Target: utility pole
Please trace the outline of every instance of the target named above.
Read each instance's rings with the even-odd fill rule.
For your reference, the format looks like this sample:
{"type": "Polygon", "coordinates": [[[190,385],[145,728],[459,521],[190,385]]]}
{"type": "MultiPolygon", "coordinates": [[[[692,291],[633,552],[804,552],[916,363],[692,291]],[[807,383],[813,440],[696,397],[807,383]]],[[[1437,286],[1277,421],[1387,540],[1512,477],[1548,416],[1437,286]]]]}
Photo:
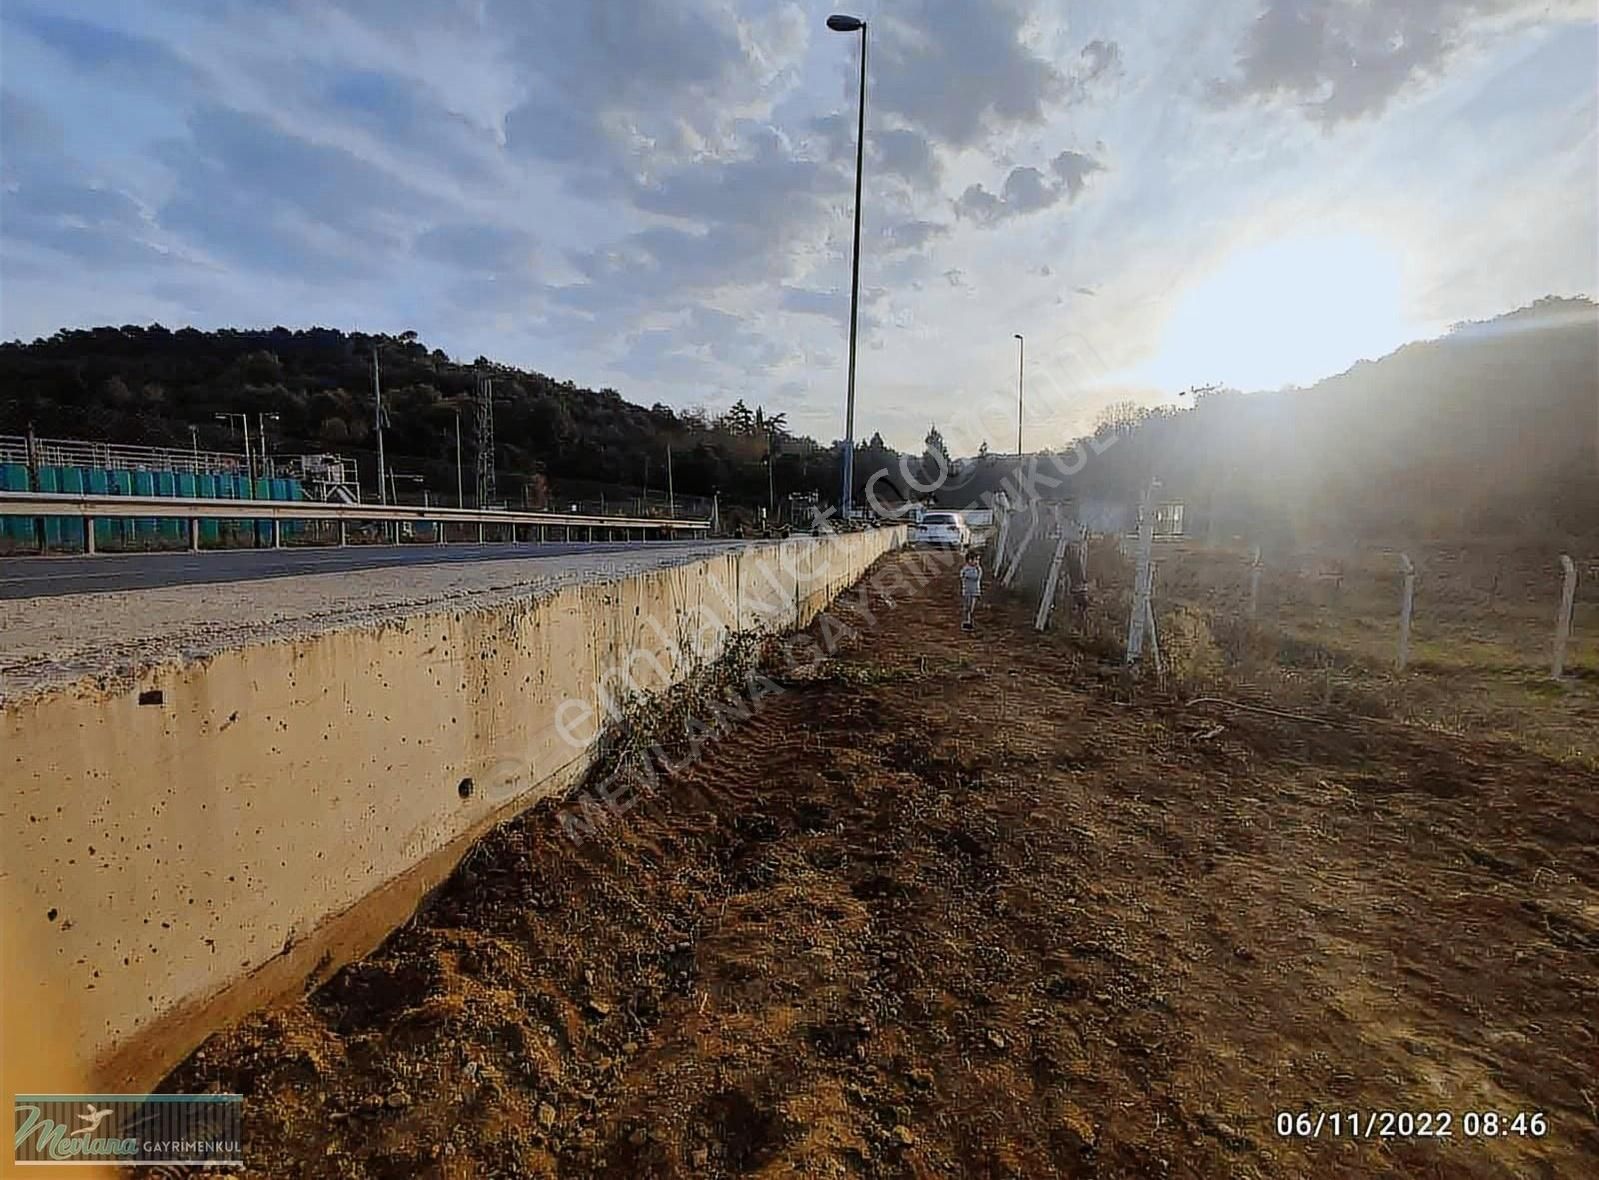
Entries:
{"type": "Polygon", "coordinates": [[[769,513],[775,520],[775,469],[774,434],[769,431],[767,438],[768,443],[767,460],[769,491],[769,513]]]}
{"type": "Polygon", "coordinates": [[[668,510],[669,519],[675,519],[675,493],[673,481],[672,448],[668,443],[667,451],[668,510]]]}
{"type": "Polygon", "coordinates": [[[375,404],[375,427],[377,451],[377,480],[380,505],[388,503],[385,485],[386,471],[384,444],[384,418],[381,391],[378,345],[374,338],[373,349],[373,373],[375,404]]]}
{"type": "Polygon", "coordinates": [[[457,482],[457,508],[464,508],[464,486],[463,477],[460,411],[458,407],[455,411],[455,455],[457,482]]]}
{"type": "Polygon", "coordinates": [[[188,428],[191,435],[191,448],[194,470],[197,475],[200,469],[197,426],[190,424],[188,428]]]}
{"type": "Polygon", "coordinates": [[[479,509],[488,506],[495,497],[494,437],[492,380],[485,376],[478,376],[477,412],[477,496],[479,509]]]}

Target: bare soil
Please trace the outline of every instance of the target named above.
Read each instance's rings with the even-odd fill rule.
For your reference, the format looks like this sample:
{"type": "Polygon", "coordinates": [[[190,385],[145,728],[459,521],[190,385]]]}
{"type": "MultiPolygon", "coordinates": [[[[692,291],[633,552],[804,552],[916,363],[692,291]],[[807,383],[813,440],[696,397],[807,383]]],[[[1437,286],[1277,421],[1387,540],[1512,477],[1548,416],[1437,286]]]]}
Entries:
{"type": "Polygon", "coordinates": [[[1071,643],[1031,631],[1032,602],[995,593],[983,602],[975,635],[962,635],[952,572],[919,585],[920,557],[886,557],[848,639],[812,674],[772,675],[781,686],[638,808],[583,841],[571,840],[548,802],[492,833],[410,925],[305,1000],[259,1014],[209,1040],[163,1087],[244,1092],[250,1173],[268,1177],[715,1176],[1282,1176],[1575,1177],[1599,1174],[1599,788],[1591,771],[1503,740],[1350,717],[1332,724],[1183,701],[1126,679],[1071,643]],[[1447,1112],[1453,1136],[1279,1136],[1281,1112],[1447,1112]],[[1466,1112],[1543,1114],[1545,1134],[1467,1135],[1466,1112]]]}

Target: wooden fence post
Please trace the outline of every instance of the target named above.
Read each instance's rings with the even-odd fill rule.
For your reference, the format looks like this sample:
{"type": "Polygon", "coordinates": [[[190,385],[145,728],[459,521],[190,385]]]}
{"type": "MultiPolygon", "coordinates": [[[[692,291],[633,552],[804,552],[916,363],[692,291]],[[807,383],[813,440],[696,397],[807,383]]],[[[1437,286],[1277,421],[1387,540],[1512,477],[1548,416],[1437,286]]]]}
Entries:
{"type": "Polygon", "coordinates": [[[1129,665],[1135,664],[1142,654],[1144,638],[1150,611],[1149,603],[1152,573],[1154,521],[1154,489],[1160,485],[1153,481],[1143,498],[1138,537],[1139,541],[1135,578],[1133,602],[1129,622],[1125,661],[1129,665]]]}
{"type": "Polygon", "coordinates": [[[1408,554],[1401,553],[1400,558],[1403,575],[1403,593],[1401,606],[1400,625],[1396,666],[1398,671],[1404,672],[1408,661],[1415,575],[1415,568],[1408,554]]]}

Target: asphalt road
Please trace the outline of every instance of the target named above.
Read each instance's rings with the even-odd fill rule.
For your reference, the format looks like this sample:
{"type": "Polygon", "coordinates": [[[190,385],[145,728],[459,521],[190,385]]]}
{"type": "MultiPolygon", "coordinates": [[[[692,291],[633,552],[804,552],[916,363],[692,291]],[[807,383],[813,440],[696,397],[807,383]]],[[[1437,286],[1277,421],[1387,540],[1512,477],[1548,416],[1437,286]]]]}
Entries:
{"type": "Polygon", "coordinates": [[[709,542],[704,539],[640,542],[370,546],[176,552],[82,556],[31,556],[0,558],[0,600],[47,597],[265,579],[402,566],[494,561],[524,561],[538,558],[644,549],[668,551],[679,548],[746,542],[709,542]]]}

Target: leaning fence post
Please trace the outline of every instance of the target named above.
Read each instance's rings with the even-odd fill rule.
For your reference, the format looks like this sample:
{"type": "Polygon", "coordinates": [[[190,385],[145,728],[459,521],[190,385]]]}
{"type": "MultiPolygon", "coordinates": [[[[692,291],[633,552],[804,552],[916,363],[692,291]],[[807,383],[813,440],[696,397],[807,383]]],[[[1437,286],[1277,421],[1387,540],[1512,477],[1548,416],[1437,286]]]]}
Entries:
{"type": "Polygon", "coordinates": [[[1002,580],[1002,585],[1008,588],[1013,582],[1017,574],[1023,558],[1037,530],[1038,524],[1038,514],[1035,505],[1029,514],[1028,526],[1017,545],[1011,559],[1010,564],[1002,580]]]}
{"type": "Polygon", "coordinates": [[[1010,522],[1010,513],[1007,508],[1001,514],[994,559],[993,572],[995,576],[999,575],[1003,568],[1004,558],[1010,522]]]}
{"type": "Polygon", "coordinates": [[[1262,569],[1262,558],[1261,549],[1258,545],[1253,548],[1251,564],[1248,617],[1252,619],[1257,617],[1259,586],[1262,569]]]}
{"type": "Polygon", "coordinates": [[[1562,678],[1574,607],[1575,592],[1578,578],[1576,566],[1570,555],[1562,554],[1560,559],[1564,572],[1564,581],[1560,605],[1558,613],[1552,670],[1552,678],[1558,681],[1562,678]]]}
{"type": "Polygon", "coordinates": [[[1062,524],[1046,578],[1042,597],[1035,621],[1035,630],[1042,632],[1047,628],[1068,543],[1068,532],[1062,524]]]}
{"type": "Polygon", "coordinates": [[[1415,568],[1408,554],[1401,553],[1400,558],[1403,575],[1403,588],[1397,658],[1397,671],[1405,671],[1408,660],[1415,576],[1415,568]]]}

